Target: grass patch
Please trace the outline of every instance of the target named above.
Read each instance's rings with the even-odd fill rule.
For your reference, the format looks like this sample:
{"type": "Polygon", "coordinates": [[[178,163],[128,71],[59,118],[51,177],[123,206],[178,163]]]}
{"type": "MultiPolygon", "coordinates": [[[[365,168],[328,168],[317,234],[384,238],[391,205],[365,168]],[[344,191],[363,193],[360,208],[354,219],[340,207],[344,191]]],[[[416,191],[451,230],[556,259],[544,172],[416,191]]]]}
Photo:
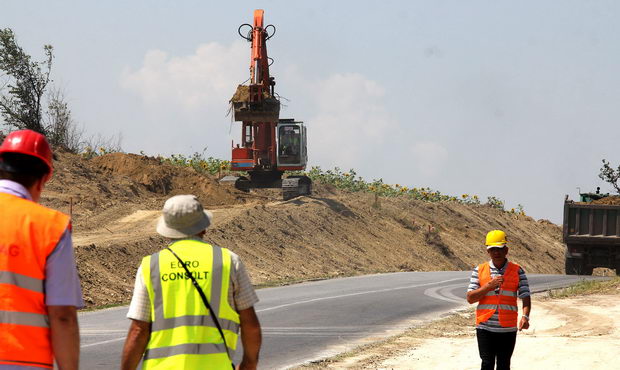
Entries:
{"type": "Polygon", "coordinates": [[[548,293],[548,298],[553,299],[558,299],[567,298],[580,295],[603,294],[609,294],[611,293],[620,294],[620,277],[615,277],[609,280],[582,280],[575,284],[565,288],[554,290],[550,290],[548,293]]]}

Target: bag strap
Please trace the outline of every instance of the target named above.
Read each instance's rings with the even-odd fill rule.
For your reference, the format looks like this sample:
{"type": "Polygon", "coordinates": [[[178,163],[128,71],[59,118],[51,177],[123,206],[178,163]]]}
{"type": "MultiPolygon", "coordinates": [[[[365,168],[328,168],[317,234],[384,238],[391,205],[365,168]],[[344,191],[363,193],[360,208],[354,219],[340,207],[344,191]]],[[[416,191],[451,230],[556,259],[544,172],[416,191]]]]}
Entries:
{"type": "MultiPolygon", "coordinates": [[[[166,246],[166,249],[172,253],[183,267],[190,278],[194,286],[197,290],[205,306],[208,310],[224,342],[225,348],[229,359],[232,363],[232,358],[229,351],[223,331],[219,323],[218,318],[215,314],[205,294],[196,280],[191,273],[187,267],[185,263],[173,250],[166,246]]],[[[234,363],[232,365],[233,369],[235,368],[234,363]]]]}

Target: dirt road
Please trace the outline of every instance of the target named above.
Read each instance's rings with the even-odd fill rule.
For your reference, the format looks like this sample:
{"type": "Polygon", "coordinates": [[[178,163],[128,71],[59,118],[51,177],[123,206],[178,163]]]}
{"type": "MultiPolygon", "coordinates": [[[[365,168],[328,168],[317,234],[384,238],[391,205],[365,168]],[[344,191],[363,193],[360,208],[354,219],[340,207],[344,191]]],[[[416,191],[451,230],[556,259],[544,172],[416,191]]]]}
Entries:
{"type": "MultiPolygon", "coordinates": [[[[618,369],[620,354],[620,289],[615,294],[607,295],[593,295],[562,299],[548,300],[536,295],[533,300],[532,320],[530,330],[519,332],[511,369],[554,369],[573,370],[618,369]]],[[[429,328],[413,331],[393,341],[365,350],[360,354],[333,363],[317,366],[323,368],[406,369],[479,369],[480,364],[473,322],[473,312],[468,312],[434,324],[429,328]]]]}

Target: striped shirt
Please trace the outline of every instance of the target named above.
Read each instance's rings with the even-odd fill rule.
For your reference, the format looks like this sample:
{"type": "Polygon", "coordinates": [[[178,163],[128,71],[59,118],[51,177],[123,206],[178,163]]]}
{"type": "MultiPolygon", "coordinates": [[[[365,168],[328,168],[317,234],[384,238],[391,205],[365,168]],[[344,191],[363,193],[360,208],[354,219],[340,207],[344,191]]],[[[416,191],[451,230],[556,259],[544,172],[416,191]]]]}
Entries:
{"type": "MultiPolygon", "coordinates": [[[[488,320],[477,325],[477,328],[494,332],[513,332],[517,331],[517,327],[502,327],[499,323],[499,318],[497,310],[488,320]]],[[[522,299],[531,296],[528,280],[523,269],[519,267],[519,276],[518,297],[522,299]]],[[[481,288],[478,273],[478,266],[476,266],[472,273],[469,286],[468,287],[468,292],[481,288]]],[[[496,268],[492,261],[489,262],[491,278],[499,275],[503,275],[508,264],[507,261],[501,269],[496,268]]]]}

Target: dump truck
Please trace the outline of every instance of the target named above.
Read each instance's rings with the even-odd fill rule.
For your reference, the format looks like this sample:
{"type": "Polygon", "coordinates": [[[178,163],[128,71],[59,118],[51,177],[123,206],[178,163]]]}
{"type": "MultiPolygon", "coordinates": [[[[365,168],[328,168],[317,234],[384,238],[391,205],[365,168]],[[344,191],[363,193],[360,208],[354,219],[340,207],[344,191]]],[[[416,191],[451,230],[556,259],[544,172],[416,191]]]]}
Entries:
{"type": "Polygon", "coordinates": [[[580,203],[570,200],[568,194],[565,198],[563,222],[563,241],[566,245],[565,264],[565,274],[570,275],[591,275],[595,267],[604,267],[616,270],[616,275],[620,275],[620,205],[614,204],[597,204],[592,201],[604,198],[609,194],[602,194],[598,193],[580,193],[580,203]]]}

